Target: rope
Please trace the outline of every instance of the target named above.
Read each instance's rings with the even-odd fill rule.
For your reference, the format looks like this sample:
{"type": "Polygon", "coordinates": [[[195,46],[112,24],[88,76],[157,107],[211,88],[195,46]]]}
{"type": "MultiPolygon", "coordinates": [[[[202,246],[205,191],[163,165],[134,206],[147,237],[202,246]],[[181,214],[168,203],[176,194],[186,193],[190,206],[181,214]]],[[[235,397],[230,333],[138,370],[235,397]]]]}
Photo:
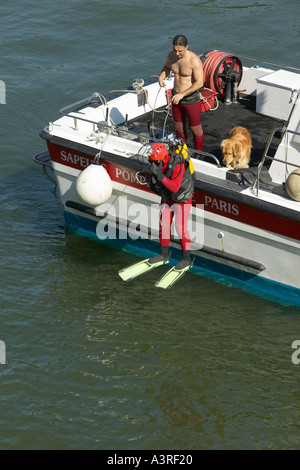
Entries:
{"type": "Polygon", "coordinates": [[[146,103],[148,104],[152,111],[152,137],[155,138],[155,136],[153,133],[154,125],[155,113],[166,113],[166,117],[165,117],[162,131],[164,137],[166,125],[168,116],[170,115],[169,112],[171,108],[171,103],[168,103],[166,107],[162,110],[157,110],[155,107],[159,94],[161,90],[161,87],[160,87],[156,96],[154,103],[154,107],[150,104],[148,94],[148,90],[143,90],[145,91],[146,99],[146,103]]]}
{"type": "MultiPolygon", "coordinates": [[[[219,102],[216,95],[214,98],[214,103],[215,107],[212,107],[211,105],[205,97],[200,92],[201,100],[205,102],[209,108],[209,111],[215,111],[217,108],[218,110],[219,102]]],[[[203,87],[202,89],[208,90],[214,93],[214,91],[213,90],[209,88],[203,87]]]]}
{"type": "MultiPolygon", "coordinates": [[[[108,109],[109,109],[107,101],[104,95],[100,94],[97,92],[96,91],[93,95],[93,96],[98,97],[98,98],[102,105],[106,107],[108,109]]],[[[110,115],[110,119],[114,127],[115,125],[116,127],[116,124],[111,117],[110,115]]]]}
{"type": "Polygon", "coordinates": [[[146,98],[146,102],[149,106],[152,111],[152,137],[155,138],[155,135],[153,134],[154,122],[154,114],[157,113],[166,113],[166,116],[164,121],[163,130],[163,135],[164,135],[167,119],[170,114],[169,113],[169,112],[171,108],[171,103],[168,104],[165,109],[161,110],[156,110],[155,107],[156,102],[158,98],[158,96],[161,90],[161,88],[159,89],[155,99],[154,106],[154,108],[151,104],[149,100],[148,91],[142,87],[134,90],[112,90],[111,93],[118,93],[122,92],[127,93],[132,93],[136,94],[140,91],[144,91],[146,98]]]}
{"type": "Polygon", "coordinates": [[[97,93],[99,92],[94,92],[92,96],[100,98],[99,99],[99,101],[103,104],[101,105],[107,106],[107,101],[104,95],[97,93]]]}

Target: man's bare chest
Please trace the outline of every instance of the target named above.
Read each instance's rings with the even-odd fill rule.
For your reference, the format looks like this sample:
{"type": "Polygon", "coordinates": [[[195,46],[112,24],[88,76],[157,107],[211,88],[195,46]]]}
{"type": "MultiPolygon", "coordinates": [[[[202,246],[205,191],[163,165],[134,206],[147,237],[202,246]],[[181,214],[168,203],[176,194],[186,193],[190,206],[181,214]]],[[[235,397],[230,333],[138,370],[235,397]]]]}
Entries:
{"type": "Polygon", "coordinates": [[[171,69],[174,74],[183,77],[190,77],[192,74],[192,68],[188,61],[177,61],[171,65],[171,69]]]}

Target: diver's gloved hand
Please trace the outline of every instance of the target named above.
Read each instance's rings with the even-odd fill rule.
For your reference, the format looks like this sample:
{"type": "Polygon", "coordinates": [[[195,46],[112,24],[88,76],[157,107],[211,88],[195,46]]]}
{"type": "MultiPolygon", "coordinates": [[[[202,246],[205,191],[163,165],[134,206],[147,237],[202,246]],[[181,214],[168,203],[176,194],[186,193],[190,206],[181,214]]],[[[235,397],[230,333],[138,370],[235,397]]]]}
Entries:
{"type": "Polygon", "coordinates": [[[152,162],[151,165],[152,174],[153,174],[158,182],[161,182],[164,177],[164,175],[162,171],[162,162],[160,161],[159,160],[158,165],[156,162],[152,162]]]}

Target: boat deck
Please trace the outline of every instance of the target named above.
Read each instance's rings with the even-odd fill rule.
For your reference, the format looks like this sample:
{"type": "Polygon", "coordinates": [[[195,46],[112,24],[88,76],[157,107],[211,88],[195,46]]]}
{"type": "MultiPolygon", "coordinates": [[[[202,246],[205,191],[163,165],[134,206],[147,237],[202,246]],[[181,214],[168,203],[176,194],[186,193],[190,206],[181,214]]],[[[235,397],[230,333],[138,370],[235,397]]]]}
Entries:
{"type": "MultiPolygon", "coordinates": [[[[229,170],[227,173],[227,180],[221,180],[217,183],[226,187],[230,187],[236,191],[240,192],[244,189],[252,186],[255,180],[257,172],[257,167],[262,158],[270,135],[273,130],[277,128],[282,128],[286,123],[285,121],[261,114],[256,112],[256,96],[240,94],[238,102],[227,105],[222,101],[218,99],[218,106],[213,110],[202,112],[201,119],[204,135],[203,153],[204,152],[214,155],[222,166],[222,153],[220,145],[222,139],[228,138],[230,130],[236,126],[242,126],[247,128],[251,135],[253,145],[251,155],[250,168],[242,170],[229,170]]],[[[156,129],[168,128],[168,133],[172,132],[175,136],[174,122],[170,110],[166,121],[166,113],[158,112],[154,113],[150,112],[132,120],[127,123],[128,127],[145,128],[149,125],[156,129]]],[[[285,196],[283,186],[272,182],[267,170],[271,160],[266,160],[265,165],[260,174],[260,188],[270,192],[276,193],[285,196]]],[[[281,132],[275,132],[268,151],[269,156],[273,157],[280,142],[281,136],[281,132]]],[[[190,149],[194,147],[193,139],[189,126],[187,126],[188,136],[187,144],[190,149]]],[[[211,178],[207,175],[197,175],[197,179],[204,181],[211,178]]],[[[202,160],[215,164],[217,163],[210,157],[203,157],[202,160]]]]}
{"type": "MultiPolygon", "coordinates": [[[[256,98],[250,95],[241,95],[238,102],[226,105],[219,99],[217,109],[204,112],[201,115],[201,119],[204,135],[203,151],[215,155],[222,164],[222,154],[220,146],[222,139],[228,138],[230,130],[236,126],[242,126],[247,128],[251,134],[253,149],[252,147],[250,166],[257,166],[262,157],[270,134],[273,129],[283,127],[285,121],[271,117],[256,113],[256,98]]],[[[156,128],[163,128],[164,122],[166,115],[163,113],[155,113],[153,119],[153,113],[150,112],[133,121],[142,125],[146,125],[149,120],[152,126],[153,120],[156,128]]],[[[272,152],[275,152],[280,142],[280,133],[275,134],[270,147],[269,155],[273,157],[272,152]]],[[[175,133],[173,119],[169,114],[166,125],[171,133],[175,133]]],[[[187,126],[188,132],[188,147],[193,149],[193,141],[189,126],[187,126]]],[[[206,161],[212,161],[211,159],[206,161]]]]}

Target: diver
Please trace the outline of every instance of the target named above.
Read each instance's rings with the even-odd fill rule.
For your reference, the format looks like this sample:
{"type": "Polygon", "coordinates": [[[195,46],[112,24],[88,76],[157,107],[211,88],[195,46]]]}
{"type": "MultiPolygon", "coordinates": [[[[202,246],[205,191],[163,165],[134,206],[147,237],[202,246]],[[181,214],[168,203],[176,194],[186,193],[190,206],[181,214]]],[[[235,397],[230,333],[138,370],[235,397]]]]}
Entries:
{"type": "Polygon", "coordinates": [[[160,255],[154,257],[149,259],[150,264],[158,262],[162,260],[167,260],[170,255],[169,248],[171,237],[171,225],[175,214],[175,228],[180,239],[180,243],[182,250],[182,260],[176,265],[176,269],[180,270],[191,266],[191,242],[188,227],[188,220],[191,209],[194,190],[194,171],[188,155],[186,144],[178,142],[170,152],[165,145],[161,143],[155,143],[150,147],[150,151],[148,155],[152,172],[150,184],[151,189],[156,193],[161,196],[160,215],[160,228],[159,232],[160,240],[160,255]]]}
{"type": "Polygon", "coordinates": [[[156,287],[166,289],[172,287],[193,265],[193,260],[191,260],[191,242],[188,227],[188,220],[191,209],[194,190],[195,175],[192,163],[186,145],[183,141],[175,141],[170,151],[163,143],[156,143],[151,146],[148,153],[149,160],[151,164],[151,176],[147,181],[152,190],[161,197],[160,212],[160,228],[159,232],[160,246],[160,254],[154,257],[145,259],[120,270],[118,274],[125,281],[130,281],[154,269],[169,263],[170,253],[169,247],[171,239],[171,225],[175,214],[175,226],[179,237],[182,250],[182,260],[166,272],[155,284],[156,287]]]}

